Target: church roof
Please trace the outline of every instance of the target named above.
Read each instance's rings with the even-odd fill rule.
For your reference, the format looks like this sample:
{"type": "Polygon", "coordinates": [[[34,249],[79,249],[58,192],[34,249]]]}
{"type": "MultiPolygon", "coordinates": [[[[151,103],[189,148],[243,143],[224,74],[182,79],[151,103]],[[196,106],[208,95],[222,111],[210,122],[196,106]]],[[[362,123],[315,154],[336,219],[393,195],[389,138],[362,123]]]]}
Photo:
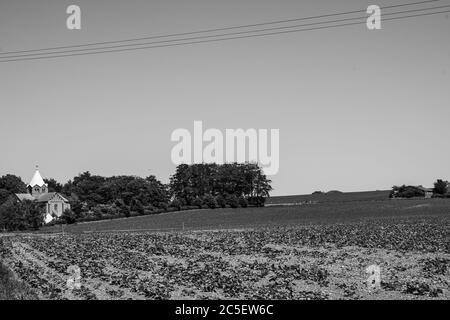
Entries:
{"type": "Polygon", "coordinates": [[[58,197],[65,202],[69,202],[69,200],[65,197],[59,193],[55,192],[49,192],[51,193],[47,193],[39,195],[35,197],[28,193],[18,194],[16,194],[16,197],[21,201],[27,200],[41,202],[47,202],[51,200],[56,196],[58,197]]]}
{"type": "Polygon", "coordinates": [[[33,187],[37,185],[37,186],[42,187],[44,185],[46,185],[38,169],[37,168],[32,179],[28,186],[29,186],[33,187]]]}
{"type": "Polygon", "coordinates": [[[53,192],[49,193],[43,194],[36,198],[36,201],[39,202],[47,202],[53,199],[53,197],[57,195],[58,196],[65,202],[69,202],[68,199],[67,199],[60,194],[55,192],[53,192]]]}
{"type": "Polygon", "coordinates": [[[35,199],[31,194],[27,193],[23,193],[21,194],[16,194],[17,198],[21,201],[27,200],[34,201],[35,199]]]}

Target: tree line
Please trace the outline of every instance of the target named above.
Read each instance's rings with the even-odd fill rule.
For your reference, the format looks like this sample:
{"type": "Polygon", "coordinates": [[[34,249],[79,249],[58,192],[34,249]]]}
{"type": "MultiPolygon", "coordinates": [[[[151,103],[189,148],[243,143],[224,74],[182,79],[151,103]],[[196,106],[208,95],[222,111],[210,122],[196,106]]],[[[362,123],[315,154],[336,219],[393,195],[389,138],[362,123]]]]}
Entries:
{"type": "MultiPolygon", "coordinates": [[[[153,175],[145,178],[134,176],[121,176],[105,177],[85,172],[80,174],[63,185],[54,179],[43,179],[48,185],[49,192],[58,192],[69,198],[71,205],[71,210],[64,212],[61,218],[56,219],[54,223],[73,223],[79,221],[84,221],[133,216],[197,208],[205,208],[263,206],[272,189],[270,180],[264,175],[262,169],[256,164],[248,163],[219,164],[207,164],[179,165],[174,175],[170,177],[170,184],[164,184],[153,175]]],[[[43,224],[44,214],[44,208],[38,203],[29,201],[19,202],[13,194],[18,193],[27,193],[26,184],[17,176],[9,174],[0,178],[0,229],[13,230],[37,229],[43,224]]]]}

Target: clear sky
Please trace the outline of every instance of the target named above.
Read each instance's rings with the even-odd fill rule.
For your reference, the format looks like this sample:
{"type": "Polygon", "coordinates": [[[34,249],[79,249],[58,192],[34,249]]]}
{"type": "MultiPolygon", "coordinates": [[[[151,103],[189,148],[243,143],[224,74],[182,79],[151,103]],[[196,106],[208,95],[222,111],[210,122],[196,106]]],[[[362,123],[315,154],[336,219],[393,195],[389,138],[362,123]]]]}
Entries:
{"type": "MultiPolygon", "coordinates": [[[[280,171],[273,179],[274,195],[307,193],[336,189],[346,191],[387,189],[396,184],[422,184],[429,187],[437,178],[450,179],[450,21],[448,13],[382,23],[382,30],[370,31],[363,25],[255,38],[127,52],[52,59],[0,63],[0,174],[15,173],[28,183],[38,163],[43,175],[64,182],[83,171],[104,175],[130,174],[143,176],[153,174],[166,183],[175,168],[170,156],[174,142],[169,141],[172,131],[178,128],[193,130],[193,120],[202,120],[204,128],[280,128],[280,171]]],[[[417,1],[295,0],[220,0],[100,1],[0,0],[0,52],[98,42],[279,20],[363,9],[370,4],[389,5],[417,1]],[[71,4],[80,5],[82,12],[82,30],[70,31],[66,28],[66,7],[71,4]]],[[[443,0],[439,5],[450,4],[443,0]]]]}

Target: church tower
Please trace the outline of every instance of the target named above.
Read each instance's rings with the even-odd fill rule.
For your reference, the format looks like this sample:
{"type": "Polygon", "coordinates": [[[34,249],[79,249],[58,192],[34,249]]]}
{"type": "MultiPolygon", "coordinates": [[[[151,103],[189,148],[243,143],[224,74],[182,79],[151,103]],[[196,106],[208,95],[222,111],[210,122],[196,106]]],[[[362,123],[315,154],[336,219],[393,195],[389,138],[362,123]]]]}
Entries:
{"type": "Polygon", "coordinates": [[[42,195],[48,193],[48,186],[44,181],[39,171],[38,165],[37,167],[36,165],[36,170],[33,177],[27,187],[29,192],[34,198],[38,198],[42,195]]]}

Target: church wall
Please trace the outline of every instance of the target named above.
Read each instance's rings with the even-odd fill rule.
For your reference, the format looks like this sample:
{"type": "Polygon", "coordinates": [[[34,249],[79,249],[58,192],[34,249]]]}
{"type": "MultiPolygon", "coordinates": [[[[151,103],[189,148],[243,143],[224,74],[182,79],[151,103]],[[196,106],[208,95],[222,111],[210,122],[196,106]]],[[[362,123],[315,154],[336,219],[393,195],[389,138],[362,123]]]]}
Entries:
{"type": "Polygon", "coordinates": [[[54,214],[59,217],[60,216],[62,215],[65,210],[70,209],[70,204],[63,202],[65,201],[59,200],[51,200],[47,202],[47,208],[46,213],[50,214],[50,215],[54,214]]]}

